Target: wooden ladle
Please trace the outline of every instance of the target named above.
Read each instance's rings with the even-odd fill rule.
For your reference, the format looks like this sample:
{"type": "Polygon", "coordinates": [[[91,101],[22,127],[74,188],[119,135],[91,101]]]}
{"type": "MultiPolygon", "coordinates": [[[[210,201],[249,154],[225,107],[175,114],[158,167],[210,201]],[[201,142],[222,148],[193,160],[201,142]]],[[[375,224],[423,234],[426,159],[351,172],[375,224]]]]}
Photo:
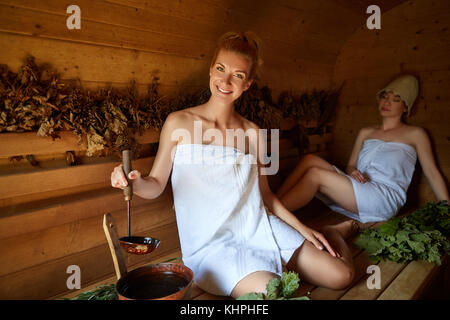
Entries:
{"type": "Polygon", "coordinates": [[[131,236],[131,202],[133,194],[132,183],[128,178],[128,174],[132,171],[131,154],[131,150],[123,150],[122,154],[123,162],[123,170],[125,175],[128,182],[128,186],[123,190],[124,194],[124,198],[127,203],[128,234],[128,236],[123,237],[119,239],[121,245],[128,253],[141,255],[150,253],[158,246],[160,241],[156,239],[149,237],[131,236]]]}
{"type": "Polygon", "coordinates": [[[166,300],[172,300],[189,299],[191,292],[193,280],[193,275],[192,270],[182,264],[176,263],[165,263],[151,264],[137,268],[128,272],[126,264],[121,250],[121,246],[118,237],[115,222],[110,213],[104,214],[103,227],[111,253],[117,278],[116,289],[118,296],[120,300],[137,299],[166,300]],[[180,286],[175,287],[169,282],[174,280],[174,276],[184,283],[180,286]],[[146,288],[145,295],[136,293],[146,288]],[[132,287],[137,291],[133,293],[132,287]],[[155,292],[158,288],[158,294],[155,292]]]}
{"type": "Polygon", "coordinates": [[[117,279],[119,279],[127,273],[127,269],[123,254],[122,253],[120,244],[114,219],[113,218],[110,213],[105,213],[103,221],[103,227],[111,253],[113,260],[114,267],[116,272],[117,279]]]}

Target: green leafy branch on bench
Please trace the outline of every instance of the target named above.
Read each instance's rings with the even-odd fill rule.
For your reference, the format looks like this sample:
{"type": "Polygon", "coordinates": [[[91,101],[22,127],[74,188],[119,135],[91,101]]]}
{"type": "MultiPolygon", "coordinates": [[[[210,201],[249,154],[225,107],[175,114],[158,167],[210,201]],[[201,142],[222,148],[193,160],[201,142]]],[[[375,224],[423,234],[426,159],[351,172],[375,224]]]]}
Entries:
{"type": "Polygon", "coordinates": [[[294,272],[283,272],[281,278],[274,278],[269,281],[266,287],[266,294],[253,292],[249,293],[237,298],[237,300],[310,300],[307,296],[298,297],[294,297],[294,292],[298,289],[300,280],[298,274],[294,272]]]}
{"type": "Polygon", "coordinates": [[[377,228],[365,230],[356,241],[355,245],[362,249],[366,250],[372,261],[377,262],[388,260],[400,263],[403,263],[414,260],[424,260],[439,265],[441,264],[441,257],[449,252],[450,248],[450,242],[447,240],[450,235],[450,219],[449,206],[445,200],[437,203],[431,201],[411,214],[401,218],[393,217],[377,228]]]}
{"type": "Polygon", "coordinates": [[[105,285],[98,286],[95,290],[83,292],[76,296],[76,297],[69,299],[63,299],[66,300],[118,300],[118,295],[117,293],[115,284],[103,284],[105,285]]]}

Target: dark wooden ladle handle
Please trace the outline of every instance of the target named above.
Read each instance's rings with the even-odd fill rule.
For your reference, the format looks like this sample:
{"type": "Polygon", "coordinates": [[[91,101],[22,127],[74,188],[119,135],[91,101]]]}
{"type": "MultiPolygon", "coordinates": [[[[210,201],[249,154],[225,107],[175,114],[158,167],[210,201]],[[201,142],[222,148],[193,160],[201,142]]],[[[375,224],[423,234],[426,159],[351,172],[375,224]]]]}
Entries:
{"type": "Polygon", "coordinates": [[[130,201],[132,200],[133,192],[133,188],[132,183],[128,177],[128,175],[132,170],[131,154],[131,150],[124,150],[122,151],[123,169],[124,173],[128,182],[128,183],[127,187],[123,189],[124,194],[125,198],[126,201],[130,201]]]}

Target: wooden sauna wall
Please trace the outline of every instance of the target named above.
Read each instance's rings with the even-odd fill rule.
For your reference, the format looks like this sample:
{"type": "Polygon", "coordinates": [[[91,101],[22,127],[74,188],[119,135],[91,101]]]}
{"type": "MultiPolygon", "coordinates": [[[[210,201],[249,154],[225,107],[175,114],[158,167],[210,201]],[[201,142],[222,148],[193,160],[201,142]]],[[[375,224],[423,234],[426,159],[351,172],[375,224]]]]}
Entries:
{"type": "MultiPolygon", "coordinates": [[[[170,0],[139,1],[129,0],[94,1],[80,0],[75,3],[81,8],[81,30],[66,29],[67,8],[73,1],[50,0],[44,1],[20,0],[0,0],[0,61],[17,73],[26,54],[34,55],[37,63],[51,63],[60,73],[63,80],[78,78],[83,87],[95,89],[110,85],[120,88],[128,85],[131,79],[135,79],[140,93],[144,95],[153,75],[160,77],[162,94],[174,94],[178,90],[189,90],[207,85],[209,61],[214,43],[219,35],[228,30],[252,30],[259,33],[264,42],[263,56],[265,65],[260,83],[271,86],[275,97],[278,92],[285,89],[304,90],[329,87],[336,58],[345,39],[352,34],[357,15],[328,1],[318,1],[299,4],[295,1],[268,1],[261,5],[260,1],[170,0]]],[[[71,133],[63,134],[61,141],[40,140],[32,133],[1,136],[0,178],[0,299],[36,299],[52,297],[66,292],[67,269],[69,265],[80,265],[82,287],[114,274],[112,262],[101,225],[104,212],[111,212],[116,219],[120,234],[126,233],[126,213],[121,191],[110,188],[108,175],[120,159],[114,157],[102,158],[85,158],[85,148],[79,147],[71,133]],[[63,153],[74,149],[83,161],[78,167],[66,167],[63,153]],[[26,161],[10,162],[9,157],[34,154],[42,167],[31,167],[26,161]]],[[[163,196],[154,200],[134,199],[133,204],[133,233],[156,236],[162,240],[160,248],[152,256],[130,257],[128,261],[130,267],[147,260],[179,252],[179,244],[169,185],[163,196]]],[[[145,172],[150,170],[152,157],[146,157],[135,165],[145,172]]]]}
{"type": "MultiPolygon", "coordinates": [[[[450,90],[450,16],[450,2],[446,0],[411,0],[398,6],[381,15],[381,30],[368,30],[365,25],[360,27],[343,46],[336,62],[333,78],[335,84],[345,83],[341,96],[334,132],[334,139],[331,149],[332,157],[340,167],[345,168],[357,134],[360,128],[377,124],[379,119],[375,94],[397,75],[404,72],[418,76],[420,83],[420,92],[412,115],[408,120],[409,124],[424,127],[430,135],[439,167],[448,182],[450,175],[450,90]]],[[[420,205],[435,198],[419,166],[409,190],[408,202],[413,205],[420,205]]]]}

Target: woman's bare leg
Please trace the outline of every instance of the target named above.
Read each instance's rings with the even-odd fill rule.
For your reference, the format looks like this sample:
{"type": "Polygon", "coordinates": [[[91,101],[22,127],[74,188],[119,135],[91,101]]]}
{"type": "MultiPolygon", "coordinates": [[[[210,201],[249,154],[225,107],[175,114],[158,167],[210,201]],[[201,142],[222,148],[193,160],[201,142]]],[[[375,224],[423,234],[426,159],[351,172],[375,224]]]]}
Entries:
{"type": "Polygon", "coordinates": [[[347,239],[353,235],[358,231],[358,226],[355,220],[349,219],[334,225],[331,225],[323,226],[320,231],[323,233],[326,233],[327,229],[332,228],[340,233],[340,234],[343,239],[347,239]]]}
{"type": "Polygon", "coordinates": [[[313,199],[317,192],[321,192],[348,211],[358,213],[358,211],[352,183],[348,178],[334,171],[317,167],[311,167],[291,189],[279,198],[285,207],[290,211],[294,211],[304,206],[313,199]]]}
{"type": "MultiPolygon", "coordinates": [[[[296,250],[292,257],[286,266],[288,271],[296,271],[299,275],[300,279],[316,285],[333,289],[342,289],[348,286],[354,278],[354,269],[350,251],[339,232],[330,228],[330,230],[323,230],[324,234],[334,249],[342,256],[339,258],[332,257],[327,251],[322,251],[318,249],[310,242],[306,240],[302,246],[296,250]]],[[[266,284],[273,278],[280,278],[277,274],[266,271],[258,271],[250,274],[243,278],[234,288],[231,294],[234,299],[251,292],[260,292],[266,294],[266,284]]]]}
{"type": "Polygon", "coordinates": [[[299,274],[300,279],[318,286],[339,290],[348,287],[353,281],[355,273],[351,252],[341,234],[336,230],[332,228],[324,228],[322,231],[329,242],[335,251],[339,252],[340,257],[336,258],[332,256],[328,252],[317,249],[311,242],[307,241],[294,253],[287,265],[288,270],[294,271],[299,274]]]}
{"type": "Polygon", "coordinates": [[[323,227],[324,228],[330,228],[330,227],[338,231],[344,239],[347,239],[359,232],[361,232],[368,228],[372,224],[371,222],[365,223],[360,222],[356,220],[350,219],[337,224],[323,227]]]}
{"type": "MultiPolygon", "coordinates": [[[[316,285],[333,289],[342,289],[350,285],[353,280],[355,272],[351,252],[347,245],[344,238],[349,236],[354,227],[350,220],[334,226],[325,226],[321,230],[335,251],[341,254],[339,258],[332,257],[327,251],[317,249],[312,243],[306,240],[294,253],[286,266],[288,270],[298,272],[300,279],[316,285]]],[[[266,293],[266,285],[272,279],[279,276],[275,274],[267,271],[259,271],[250,274],[237,283],[231,294],[234,299],[247,293],[254,292],[259,292],[266,293]]]]}
{"type": "Polygon", "coordinates": [[[318,167],[327,170],[331,171],[335,171],[332,165],[323,159],[317,156],[308,154],[303,156],[300,161],[294,169],[289,175],[278,190],[276,194],[278,198],[280,198],[296,185],[303,176],[310,168],[314,167],[318,167]]]}
{"type": "Polygon", "coordinates": [[[250,274],[245,277],[238,282],[232,291],[231,296],[235,299],[245,294],[253,292],[262,293],[266,294],[266,286],[269,281],[273,278],[280,278],[277,274],[267,271],[258,271],[250,274]]]}

